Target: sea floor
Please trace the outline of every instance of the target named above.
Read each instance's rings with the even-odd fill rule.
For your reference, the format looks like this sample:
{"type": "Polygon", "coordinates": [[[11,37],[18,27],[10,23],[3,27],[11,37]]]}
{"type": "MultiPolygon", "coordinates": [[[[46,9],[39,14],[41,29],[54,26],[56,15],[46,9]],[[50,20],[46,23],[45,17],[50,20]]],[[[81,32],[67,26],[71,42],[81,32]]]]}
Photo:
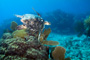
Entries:
{"type": "Polygon", "coordinates": [[[78,37],[75,35],[62,35],[54,33],[52,33],[48,36],[47,40],[49,40],[58,41],[59,43],[58,47],[59,46],[61,46],[65,48],[66,50],[65,57],[70,57],[71,59],[72,60],[90,60],[90,40],[89,36],[88,38],[84,35],[80,36],[82,37],[78,37]]]}

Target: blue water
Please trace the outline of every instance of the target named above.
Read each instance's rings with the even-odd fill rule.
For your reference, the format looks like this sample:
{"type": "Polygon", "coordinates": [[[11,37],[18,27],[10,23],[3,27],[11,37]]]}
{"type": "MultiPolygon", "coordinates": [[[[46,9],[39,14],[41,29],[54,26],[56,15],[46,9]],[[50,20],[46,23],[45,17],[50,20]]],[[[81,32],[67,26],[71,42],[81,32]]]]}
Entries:
{"type": "Polygon", "coordinates": [[[9,24],[11,21],[10,22],[9,19],[14,18],[16,17],[13,15],[18,14],[23,15],[24,14],[31,13],[35,13],[32,8],[33,8],[41,14],[45,14],[41,16],[45,16],[46,13],[52,12],[58,9],[59,9],[64,12],[66,13],[75,14],[73,15],[83,14],[87,14],[89,12],[90,14],[90,6],[89,8],[90,4],[90,1],[88,0],[67,0],[69,1],[65,0],[42,0],[44,1],[40,0],[0,0],[0,25],[9,24]],[[4,21],[8,21],[7,23],[4,21]]]}
{"type": "Polygon", "coordinates": [[[0,0],[0,37],[1,37],[5,29],[10,29],[10,26],[12,21],[16,21],[19,24],[23,24],[19,21],[21,20],[13,15],[17,14],[21,15],[26,14],[36,14],[35,11],[34,12],[32,8],[34,8],[37,12],[41,14],[42,18],[43,18],[51,23],[51,26],[46,26],[46,28],[50,27],[52,30],[52,32],[62,35],[65,34],[65,35],[69,35],[76,34],[75,27],[74,29],[75,22],[79,20],[82,21],[90,15],[90,0],[0,0]]]}
{"type": "Polygon", "coordinates": [[[90,6],[89,8],[90,4],[90,1],[88,0],[0,0],[0,18],[1,22],[5,21],[2,19],[7,19],[15,16],[12,15],[17,14],[24,14],[34,12],[32,9],[32,6],[34,8],[39,12],[44,13],[53,11],[57,9],[59,9],[65,12],[76,14],[87,13],[89,10],[90,12],[90,6]]]}

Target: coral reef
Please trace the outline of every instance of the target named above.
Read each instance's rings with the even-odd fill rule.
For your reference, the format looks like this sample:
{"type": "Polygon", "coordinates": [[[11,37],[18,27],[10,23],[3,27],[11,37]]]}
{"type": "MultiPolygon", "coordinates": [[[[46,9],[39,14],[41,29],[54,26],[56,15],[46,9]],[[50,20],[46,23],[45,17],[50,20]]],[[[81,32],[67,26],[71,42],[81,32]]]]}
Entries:
{"type": "Polygon", "coordinates": [[[17,30],[12,33],[12,34],[14,38],[19,37],[23,38],[28,35],[25,29],[21,29],[23,30],[17,30]]]}
{"type": "Polygon", "coordinates": [[[11,33],[4,33],[2,37],[4,39],[8,39],[12,38],[12,37],[11,33]]]}
{"type": "Polygon", "coordinates": [[[37,59],[47,60],[48,58],[49,48],[50,47],[44,46],[33,36],[31,36],[25,39],[19,38],[20,37],[8,39],[3,41],[0,48],[0,55],[3,56],[5,56],[0,58],[1,59],[12,59],[10,60],[16,59],[16,56],[19,60],[21,58],[26,59],[30,59],[39,60],[37,59]]]}
{"type": "MultiPolygon", "coordinates": [[[[14,22],[12,22],[11,29],[14,31],[10,33],[4,33],[2,39],[0,46],[0,60],[21,60],[19,59],[24,60],[48,60],[49,58],[49,46],[46,45],[57,45],[60,43],[56,41],[48,41],[47,38],[49,35],[51,31],[50,27],[49,29],[45,29],[44,32],[42,32],[44,28],[44,23],[48,25],[49,23],[50,22],[46,22],[39,16],[31,14],[26,14],[22,16],[18,15],[16,16],[21,17],[22,17],[21,20],[21,22],[24,24],[17,26],[18,25],[14,22]],[[39,38],[41,39],[38,39],[39,38]]],[[[58,59],[64,58],[64,52],[63,52],[65,49],[62,47],[55,47],[55,50],[53,50],[52,55],[53,57],[51,60],[56,59],[56,58],[57,57],[57,59],[60,58],[58,59]],[[56,56],[55,55],[57,51],[57,55],[58,56],[56,56]],[[61,50],[63,49],[63,51],[61,50]],[[62,54],[59,54],[60,53],[62,54]]]]}

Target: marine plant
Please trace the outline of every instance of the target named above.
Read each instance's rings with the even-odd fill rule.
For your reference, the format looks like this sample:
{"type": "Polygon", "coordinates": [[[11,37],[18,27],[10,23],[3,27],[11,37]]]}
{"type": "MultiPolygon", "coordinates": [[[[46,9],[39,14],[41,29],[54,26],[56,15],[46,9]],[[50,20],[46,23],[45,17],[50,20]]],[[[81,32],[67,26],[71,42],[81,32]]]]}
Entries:
{"type": "Polygon", "coordinates": [[[47,38],[49,35],[51,31],[51,29],[49,28],[47,29],[45,29],[44,32],[41,33],[40,40],[41,43],[47,45],[58,45],[60,43],[56,41],[51,40],[53,41],[48,41],[47,38]]]}
{"type": "Polygon", "coordinates": [[[64,55],[66,51],[65,48],[61,47],[62,46],[59,46],[55,47],[55,48],[52,53],[53,58],[56,60],[64,60],[65,59],[65,55],[64,55]]]}
{"type": "Polygon", "coordinates": [[[18,25],[15,21],[12,21],[11,26],[10,28],[14,31],[15,31],[18,25]]]}
{"type": "Polygon", "coordinates": [[[51,31],[51,29],[49,28],[47,29],[45,29],[44,32],[41,33],[40,37],[40,41],[43,42],[41,41],[46,40],[51,31]]]}

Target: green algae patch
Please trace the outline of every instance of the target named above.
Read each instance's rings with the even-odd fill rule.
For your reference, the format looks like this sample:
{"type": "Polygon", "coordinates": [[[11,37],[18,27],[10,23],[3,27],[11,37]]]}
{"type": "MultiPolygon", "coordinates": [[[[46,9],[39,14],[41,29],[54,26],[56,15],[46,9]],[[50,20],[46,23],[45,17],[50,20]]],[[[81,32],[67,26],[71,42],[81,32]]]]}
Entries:
{"type": "Polygon", "coordinates": [[[17,30],[12,33],[13,37],[14,38],[19,37],[24,38],[25,36],[29,36],[28,35],[25,29],[21,29],[23,30],[17,30]]]}

